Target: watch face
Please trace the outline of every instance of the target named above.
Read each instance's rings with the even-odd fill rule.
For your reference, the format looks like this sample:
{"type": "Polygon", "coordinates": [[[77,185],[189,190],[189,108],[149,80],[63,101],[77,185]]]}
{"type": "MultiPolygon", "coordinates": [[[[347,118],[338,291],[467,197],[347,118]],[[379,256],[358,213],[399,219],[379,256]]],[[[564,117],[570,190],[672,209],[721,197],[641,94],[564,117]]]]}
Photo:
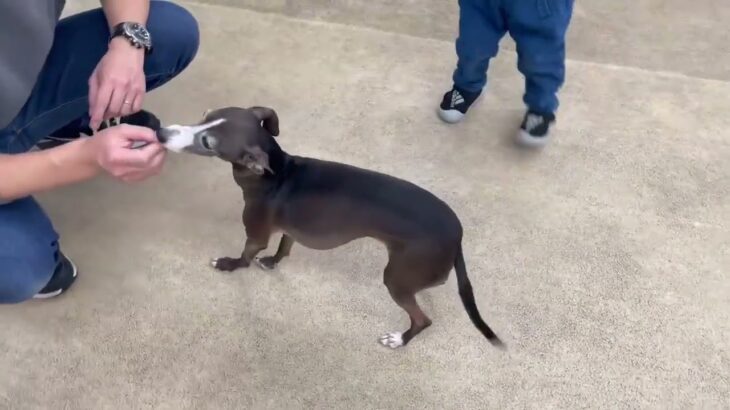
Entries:
{"type": "Polygon", "coordinates": [[[125,30],[126,34],[135,40],[149,48],[151,41],[149,32],[141,25],[137,23],[133,23],[126,25],[125,30]]]}

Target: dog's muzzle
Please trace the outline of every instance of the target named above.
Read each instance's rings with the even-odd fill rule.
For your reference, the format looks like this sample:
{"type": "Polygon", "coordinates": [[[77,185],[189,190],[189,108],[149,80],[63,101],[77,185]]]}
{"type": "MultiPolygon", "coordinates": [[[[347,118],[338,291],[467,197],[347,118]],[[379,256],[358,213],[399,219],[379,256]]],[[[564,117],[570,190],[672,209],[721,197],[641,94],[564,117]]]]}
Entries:
{"type": "Polygon", "coordinates": [[[171,128],[160,128],[156,133],[157,138],[158,142],[164,145],[165,144],[175,135],[179,132],[171,128]]]}
{"type": "Polygon", "coordinates": [[[157,140],[169,150],[176,152],[181,152],[185,151],[201,155],[214,155],[216,142],[214,138],[208,135],[205,131],[224,122],[224,118],[207,123],[195,126],[189,126],[173,125],[161,128],[156,132],[157,140]]]}

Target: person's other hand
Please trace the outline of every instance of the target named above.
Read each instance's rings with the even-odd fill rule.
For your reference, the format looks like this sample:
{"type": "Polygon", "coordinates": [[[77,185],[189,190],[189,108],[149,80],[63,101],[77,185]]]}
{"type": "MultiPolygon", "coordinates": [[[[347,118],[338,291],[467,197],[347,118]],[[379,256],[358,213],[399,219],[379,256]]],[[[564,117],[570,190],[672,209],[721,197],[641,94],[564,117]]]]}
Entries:
{"type": "Polygon", "coordinates": [[[108,128],[97,133],[88,139],[88,148],[94,162],[114,178],[127,182],[137,182],[157,174],[161,171],[166,155],[166,149],[158,142],[154,131],[149,128],[124,124],[108,128]],[[133,143],[140,141],[150,143],[142,148],[132,148],[133,143]]]}
{"type": "Polygon", "coordinates": [[[128,115],[138,112],[141,108],[146,89],[144,70],[144,50],[135,48],[123,38],[115,38],[110,42],[108,51],[100,61],[93,72],[89,80],[89,104],[90,126],[92,130],[96,131],[104,120],[128,115]]]}

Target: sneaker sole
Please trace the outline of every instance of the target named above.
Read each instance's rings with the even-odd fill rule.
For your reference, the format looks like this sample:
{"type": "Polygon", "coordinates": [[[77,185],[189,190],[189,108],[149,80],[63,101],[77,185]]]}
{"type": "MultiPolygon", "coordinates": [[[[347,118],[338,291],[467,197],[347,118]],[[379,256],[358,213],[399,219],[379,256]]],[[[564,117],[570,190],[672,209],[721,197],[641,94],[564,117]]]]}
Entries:
{"type": "Polygon", "coordinates": [[[62,294],[64,291],[63,289],[60,289],[54,292],[43,294],[37,294],[33,296],[33,299],[37,299],[40,300],[53,298],[58,296],[62,294]]]}
{"type": "Polygon", "coordinates": [[[516,142],[520,145],[524,147],[531,148],[541,148],[546,146],[549,141],[549,134],[543,137],[535,137],[531,135],[526,131],[520,128],[516,136],[516,142]]]}
{"type": "MultiPolygon", "coordinates": [[[[63,288],[53,292],[42,294],[37,294],[33,296],[33,299],[48,299],[56,297],[60,295],[70,288],[71,284],[70,286],[64,289],[63,288]]],[[[78,272],[77,266],[70,259],[69,261],[73,269],[72,279],[73,277],[75,282],[78,272]]],[[[73,284],[73,281],[70,283],[73,284]]]]}
{"type": "Polygon", "coordinates": [[[439,107],[438,114],[441,120],[447,123],[451,124],[460,122],[466,115],[455,109],[445,110],[439,107]]]}

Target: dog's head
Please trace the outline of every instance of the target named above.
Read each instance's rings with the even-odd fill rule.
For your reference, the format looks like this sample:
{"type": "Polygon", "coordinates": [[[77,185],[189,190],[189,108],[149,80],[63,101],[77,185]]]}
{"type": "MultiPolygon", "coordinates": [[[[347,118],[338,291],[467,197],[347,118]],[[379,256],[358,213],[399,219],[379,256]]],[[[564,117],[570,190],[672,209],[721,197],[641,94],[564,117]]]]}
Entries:
{"type": "Polygon", "coordinates": [[[157,132],[157,138],[167,149],[177,152],[185,152],[197,155],[217,157],[232,164],[245,167],[256,175],[262,175],[267,171],[272,172],[269,161],[269,153],[275,150],[278,146],[273,138],[279,134],[278,117],[273,109],[265,107],[242,108],[238,107],[228,107],[206,112],[202,121],[194,125],[173,125],[161,128],[157,132]]]}

